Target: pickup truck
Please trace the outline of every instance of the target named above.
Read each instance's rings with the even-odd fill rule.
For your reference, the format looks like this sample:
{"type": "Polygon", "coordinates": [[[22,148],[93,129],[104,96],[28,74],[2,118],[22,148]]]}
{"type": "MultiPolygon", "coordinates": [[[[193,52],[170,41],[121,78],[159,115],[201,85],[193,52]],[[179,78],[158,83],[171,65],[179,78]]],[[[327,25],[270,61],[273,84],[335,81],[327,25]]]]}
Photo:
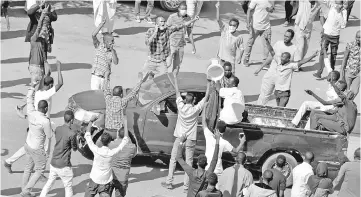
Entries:
{"type": "MultiPolygon", "coordinates": [[[[301,120],[301,128],[290,128],[291,121],[298,110],[294,109],[246,104],[245,109],[248,113],[248,121],[233,125],[228,125],[223,137],[235,147],[240,143],[239,136],[244,134],[247,138],[245,149],[248,166],[253,169],[263,170],[274,167],[277,156],[281,154],[286,155],[287,163],[283,173],[288,177],[288,183],[292,178],[292,169],[299,163],[303,161],[303,154],[307,151],[312,151],[315,155],[315,160],[328,162],[333,170],[337,170],[345,157],[348,145],[347,136],[332,132],[317,130],[306,130],[302,128],[306,124],[308,113],[301,120]]],[[[173,76],[169,74],[164,74],[142,84],[138,95],[128,105],[126,112],[128,127],[133,141],[137,146],[138,155],[144,155],[159,159],[168,163],[174,140],[173,134],[177,119],[177,110],[173,76]]],[[[80,122],[89,119],[93,115],[104,114],[105,103],[102,91],[86,91],[73,95],[69,100],[68,108],[74,111],[76,119],[80,122]]],[[[180,72],[178,76],[179,87],[181,92],[190,92],[195,93],[197,103],[205,96],[206,84],[207,79],[205,74],[186,72],[180,72]]],[[[206,109],[207,124],[210,129],[214,129],[220,109],[220,98],[215,86],[211,87],[209,104],[206,109]]],[[[194,157],[205,152],[205,139],[202,125],[201,116],[198,117],[197,143],[194,157]]],[[[82,154],[92,160],[92,154],[85,145],[82,154]]],[[[223,153],[223,161],[234,162],[230,154],[223,153]]],[[[99,137],[101,133],[94,132],[94,141],[99,137]]],[[[354,129],[360,129],[357,124],[354,129]]],[[[357,122],[359,123],[359,115],[357,122]]]]}

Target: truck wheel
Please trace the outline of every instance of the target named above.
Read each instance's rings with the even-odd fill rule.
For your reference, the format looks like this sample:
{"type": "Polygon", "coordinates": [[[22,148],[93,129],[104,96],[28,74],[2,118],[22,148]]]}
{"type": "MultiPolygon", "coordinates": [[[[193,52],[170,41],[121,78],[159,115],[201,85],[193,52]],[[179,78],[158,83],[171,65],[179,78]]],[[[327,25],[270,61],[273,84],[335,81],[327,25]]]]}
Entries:
{"type": "Polygon", "coordinates": [[[292,171],[297,165],[298,164],[295,158],[291,155],[287,153],[283,153],[277,153],[272,155],[266,159],[262,166],[262,174],[265,170],[274,168],[276,164],[277,157],[282,154],[283,155],[286,157],[286,162],[285,169],[282,173],[287,179],[286,183],[286,187],[290,187],[292,184],[293,175],[292,177],[292,171]]]}
{"type": "Polygon", "coordinates": [[[177,11],[178,7],[181,2],[181,0],[164,0],[160,1],[160,4],[163,9],[170,12],[174,12],[177,11]]]}

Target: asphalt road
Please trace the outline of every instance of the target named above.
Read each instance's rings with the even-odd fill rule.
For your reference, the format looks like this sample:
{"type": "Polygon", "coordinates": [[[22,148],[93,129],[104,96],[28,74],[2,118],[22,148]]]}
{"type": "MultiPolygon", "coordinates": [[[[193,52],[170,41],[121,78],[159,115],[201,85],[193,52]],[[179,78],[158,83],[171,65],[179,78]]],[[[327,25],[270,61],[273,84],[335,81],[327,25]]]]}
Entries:
{"type": "MultiPolygon", "coordinates": [[[[54,64],[57,58],[63,63],[62,67],[64,80],[64,86],[54,97],[51,118],[57,125],[62,124],[62,116],[69,97],[78,92],[90,89],[90,70],[94,55],[91,36],[94,27],[91,3],[73,2],[64,2],[56,5],[59,14],[58,21],[53,23],[55,31],[55,41],[53,47],[53,52],[49,55],[50,63],[54,64]]],[[[29,20],[20,7],[16,7],[10,10],[11,31],[7,32],[5,28],[5,21],[1,19],[1,141],[1,160],[6,159],[25,143],[27,122],[17,117],[14,109],[17,104],[21,104],[27,91],[27,85],[30,81],[27,66],[30,45],[24,42],[25,31],[29,20]]],[[[120,61],[119,66],[114,66],[111,81],[112,85],[122,85],[126,87],[133,87],[137,81],[137,74],[141,69],[147,56],[147,50],[144,43],[145,33],[151,25],[144,22],[139,24],[132,21],[134,5],[130,1],[119,5],[117,15],[118,19],[115,25],[115,32],[120,35],[115,39],[116,47],[120,61]]],[[[216,55],[220,35],[215,18],[214,2],[207,2],[202,10],[201,19],[196,24],[194,29],[197,51],[196,55],[191,54],[191,47],[187,44],[181,71],[205,72],[207,61],[216,55]]],[[[184,196],[182,187],[183,172],[177,172],[174,181],[176,189],[168,191],[160,187],[160,182],[163,181],[168,172],[166,166],[146,162],[144,158],[138,158],[132,168],[129,181],[128,196],[145,197],[157,195],[178,197],[184,196]]],[[[302,90],[307,89],[314,90],[317,94],[324,95],[327,85],[325,81],[318,81],[313,78],[312,74],[318,61],[317,59],[304,66],[304,72],[294,74],[292,89],[292,95],[288,107],[298,108],[304,100],[313,100],[302,90]]],[[[240,79],[240,88],[246,96],[246,101],[251,103],[257,100],[261,81],[264,71],[258,76],[252,75],[258,65],[253,65],[248,68],[237,65],[237,75],[240,79]]],[[[25,162],[23,158],[13,165],[14,174],[9,174],[1,166],[1,196],[17,196],[20,192],[20,183],[25,162]]],[[[91,163],[76,152],[72,154],[72,163],[74,167],[74,196],[83,196],[85,187],[89,179],[91,163]]],[[[341,31],[341,35],[337,65],[341,63],[344,49],[347,42],[353,41],[355,33],[360,27],[360,2],[356,2],[347,28],[341,31]]],[[[225,21],[232,17],[240,18],[241,24],[239,28],[243,35],[243,39],[247,40],[248,36],[245,27],[245,16],[239,4],[235,2],[223,2],[221,9],[221,16],[225,21]]],[[[282,6],[277,5],[275,13],[271,15],[272,33],[272,43],[283,38],[283,34],[286,29],[292,27],[282,27],[284,11],[282,6]]],[[[308,55],[318,49],[320,38],[320,23],[316,20],[312,34],[311,43],[308,55]]],[[[250,59],[256,62],[261,62],[261,41],[257,40],[250,59]]],[[[49,195],[60,197],[64,196],[64,190],[61,181],[57,181],[49,195]]],[[[358,147],[360,147],[359,134],[355,134],[350,138],[349,149],[349,155],[358,147]]],[[[156,8],[154,14],[166,16],[170,14],[156,8]]],[[[39,192],[44,183],[38,183],[34,192],[39,192]]],[[[360,102],[359,95],[355,100],[360,102]]],[[[276,105],[273,99],[270,104],[276,105]]],[[[51,69],[56,70],[55,64],[51,69]]]]}

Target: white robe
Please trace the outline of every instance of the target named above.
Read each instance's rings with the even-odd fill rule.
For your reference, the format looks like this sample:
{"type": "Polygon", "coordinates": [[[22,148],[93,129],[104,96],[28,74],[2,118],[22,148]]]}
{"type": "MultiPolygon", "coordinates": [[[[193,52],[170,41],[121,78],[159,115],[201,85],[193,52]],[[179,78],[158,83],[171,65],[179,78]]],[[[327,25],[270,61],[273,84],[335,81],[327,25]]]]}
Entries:
{"type": "Polygon", "coordinates": [[[113,30],[115,17],[117,2],[116,0],[93,0],[93,6],[94,14],[95,26],[98,27],[99,25],[103,20],[104,19],[106,19],[106,22],[102,30],[100,31],[105,32],[112,32],[113,30]]]}
{"type": "Polygon", "coordinates": [[[31,7],[32,6],[35,4],[36,4],[36,0],[26,0],[26,10],[29,10],[31,7]]]}

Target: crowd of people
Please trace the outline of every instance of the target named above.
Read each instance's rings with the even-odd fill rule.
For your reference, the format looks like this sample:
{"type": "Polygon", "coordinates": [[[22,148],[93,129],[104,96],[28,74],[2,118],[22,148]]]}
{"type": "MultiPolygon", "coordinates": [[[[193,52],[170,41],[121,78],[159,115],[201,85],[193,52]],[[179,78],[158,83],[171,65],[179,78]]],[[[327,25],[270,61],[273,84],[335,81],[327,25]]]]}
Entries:
{"type": "MultiPolygon", "coordinates": [[[[146,32],[145,43],[148,49],[148,56],[139,75],[139,84],[123,93],[123,86],[115,86],[111,91],[110,86],[111,66],[120,63],[114,44],[114,35],[113,28],[115,16],[116,1],[93,0],[95,27],[92,37],[95,54],[91,75],[90,90],[103,90],[106,107],[104,117],[92,117],[88,124],[84,137],[87,145],[94,156],[89,182],[85,190],[85,196],[111,196],[115,189],[115,196],[125,196],[127,191],[131,162],[136,153],[135,141],[128,132],[125,110],[129,102],[137,95],[142,83],[167,72],[171,68],[174,79],[178,117],[174,135],[175,139],[170,158],[168,175],[161,186],[167,189],[173,189],[173,177],[177,161],[186,173],[184,177],[184,192],[190,197],[222,196],[227,197],[239,196],[254,197],[283,197],[286,186],[286,176],[282,173],[287,161],[285,155],[279,154],[274,168],[263,171],[259,183],[254,183],[253,174],[244,167],[247,156],[245,151],[246,136],[240,137],[239,147],[234,147],[223,138],[227,126],[247,121],[243,115],[245,104],[243,93],[238,87],[239,79],[235,76],[238,63],[248,67],[250,63],[250,57],[255,40],[259,35],[263,44],[263,63],[255,74],[269,66],[262,80],[260,95],[257,104],[266,105],[272,95],[275,94],[277,106],[286,107],[290,97],[293,72],[302,71],[301,66],[319,55],[320,67],[314,75],[318,80],[326,67],[329,86],[324,100],[309,90],[304,90],[318,101],[305,101],[292,121],[293,126],[297,127],[306,110],[311,110],[310,120],[304,129],[324,129],[346,135],[354,129],[357,113],[357,107],[353,100],[358,93],[360,82],[360,31],[356,32],[355,41],[347,44],[340,71],[335,70],[336,59],[341,29],[346,27],[350,12],[354,1],[286,1],[286,9],[285,26],[289,26],[294,15],[295,19],[294,29],[287,29],[282,40],[271,46],[272,29],[269,16],[274,10],[274,2],[267,0],[242,1],[242,7],[247,15],[248,40],[244,43],[241,33],[237,30],[240,24],[238,19],[232,17],[226,25],[220,18],[220,2],[216,2],[216,18],[221,32],[217,57],[224,70],[224,77],[215,83],[216,87],[224,101],[215,129],[208,128],[205,113],[209,98],[210,88],[212,81],[208,79],[207,88],[204,98],[195,105],[195,95],[191,93],[182,96],[178,86],[178,74],[184,57],[184,47],[188,41],[192,44],[192,53],[196,53],[196,48],[193,38],[193,27],[199,16],[203,1],[190,0],[180,3],[177,13],[171,14],[167,20],[161,16],[156,17],[155,26],[146,32]],[[322,27],[320,50],[305,58],[308,51],[313,22],[316,16],[320,16],[322,27]],[[203,130],[206,141],[205,154],[197,157],[197,169],[192,167],[197,135],[197,118],[202,111],[203,130]],[[221,156],[223,152],[229,152],[235,157],[236,165],[223,169],[221,156]],[[104,131],[98,141],[93,142],[92,133],[93,128],[104,131]],[[106,120],[104,125],[97,124],[100,119],[106,120]],[[327,58],[327,51],[330,46],[331,56],[327,58]],[[185,146],[185,161],[181,156],[185,146]]],[[[48,53],[52,52],[54,30],[51,24],[57,20],[57,14],[50,4],[43,0],[29,5],[28,13],[30,20],[26,34],[25,42],[30,42],[29,69],[31,80],[25,104],[16,107],[17,114],[29,122],[28,132],[25,144],[11,157],[4,161],[4,166],[12,173],[11,165],[25,154],[26,164],[23,177],[21,196],[28,197],[33,196],[32,189],[40,179],[46,179],[43,174],[50,154],[51,138],[55,135],[55,143],[50,163],[49,177],[39,196],[45,197],[58,176],[63,181],[66,197],[73,196],[72,184],[73,174],[71,167],[71,152],[83,147],[78,141],[77,133],[72,126],[74,122],[74,113],[70,110],[64,112],[64,124],[55,128],[54,123],[50,120],[51,98],[63,85],[61,63],[57,60],[58,82],[55,86],[47,58],[48,53]]],[[[333,192],[338,185],[342,183],[339,196],[360,196],[359,186],[360,182],[360,147],[354,152],[354,161],[343,164],[335,181],[329,180],[327,164],[320,162],[315,169],[311,165],[315,157],[312,152],[306,152],[304,161],[293,169],[292,197],[324,197],[333,192]]],[[[151,17],[154,1],[148,0],[145,16],[140,18],[139,0],[135,4],[135,21],[154,23],[151,17]]],[[[9,5],[2,4],[2,13],[4,8],[9,5]]]]}

